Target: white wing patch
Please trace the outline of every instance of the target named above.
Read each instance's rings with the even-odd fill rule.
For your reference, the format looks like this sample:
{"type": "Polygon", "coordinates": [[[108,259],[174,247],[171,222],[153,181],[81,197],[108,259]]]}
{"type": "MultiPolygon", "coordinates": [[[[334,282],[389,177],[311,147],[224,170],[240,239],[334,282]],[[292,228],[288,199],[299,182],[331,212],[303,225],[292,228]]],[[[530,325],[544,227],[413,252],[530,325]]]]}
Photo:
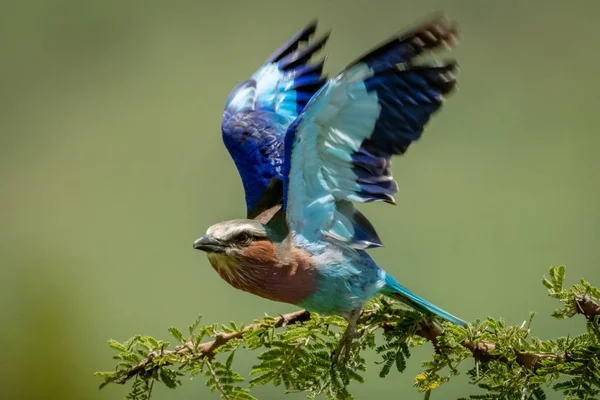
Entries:
{"type": "Polygon", "coordinates": [[[253,108],[254,106],[256,94],[256,87],[253,85],[248,85],[237,90],[227,104],[226,108],[231,112],[236,112],[253,108]]]}
{"type": "Polygon", "coordinates": [[[274,109],[276,105],[280,82],[283,78],[283,74],[276,63],[271,63],[260,68],[252,77],[257,83],[257,93],[256,106],[259,110],[261,108],[274,109]]]}

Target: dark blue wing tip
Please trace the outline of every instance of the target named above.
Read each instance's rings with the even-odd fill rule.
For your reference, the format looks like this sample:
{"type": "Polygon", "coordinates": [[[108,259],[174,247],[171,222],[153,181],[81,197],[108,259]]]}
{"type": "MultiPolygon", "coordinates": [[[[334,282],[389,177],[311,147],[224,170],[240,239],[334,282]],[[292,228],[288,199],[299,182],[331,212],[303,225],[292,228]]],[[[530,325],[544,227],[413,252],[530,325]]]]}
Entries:
{"type": "Polygon", "coordinates": [[[298,49],[300,43],[308,41],[312,37],[316,31],[317,27],[317,19],[315,18],[306,25],[299,31],[291,37],[270,56],[269,56],[265,62],[267,64],[280,61],[284,57],[298,49]]]}
{"type": "Polygon", "coordinates": [[[386,67],[398,63],[408,62],[425,51],[429,50],[433,51],[443,47],[449,48],[454,46],[458,40],[459,32],[457,23],[448,19],[444,13],[437,13],[411,29],[398,33],[385,41],[347,66],[349,68],[359,63],[365,63],[375,70],[386,67]]]}
{"type": "Polygon", "coordinates": [[[318,39],[311,42],[305,47],[300,49],[296,49],[285,56],[278,60],[279,65],[281,69],[286,70],[307,62],[318,52],[324,47],[330,37],[331,31],[328,31],[320,36],[318,39]]]}
{"type": "Polygon", "coordinates": [[[419,139],[432,115],[441,107],[446,96],[455,90],[457,84],[456,79],[456,62],[452,61],[446,64],[418,65],[405,64],[406,69],[398,69],[395,65],[381,72],[364,82],[367,90],[376,92],[382,109],[371,136],[364,141],[361,147],[368,153],[373,153],[373,157],[357,156],[357,161],[368,164],[377,161],[376,156],[395,154],[403,154],[412,142],[419,139]]]}
{"type": "Polygon", "coordinates": [[[316,20],[295,36],[292,41],[287,43],[284,51],[279,50],[278,56],[273,59],[277,64],[280,71],[282,71],[287,80],[293,80],[289,89],[293,89],[296,93],[296,104],[295,111],[298,116],[301,113],[307,103],[313,96],[325,83],[326,79],[323,75],[323,68],[326,57],[314,63],[310,62],[312,58],[323,49],[329,39],[331,31],[327,32],[314,40],[309,40],[313,33],[316,26],[316,20]],[[309,42],[304,46],[300,47],[300,39],[304,39],[309,42]]]}

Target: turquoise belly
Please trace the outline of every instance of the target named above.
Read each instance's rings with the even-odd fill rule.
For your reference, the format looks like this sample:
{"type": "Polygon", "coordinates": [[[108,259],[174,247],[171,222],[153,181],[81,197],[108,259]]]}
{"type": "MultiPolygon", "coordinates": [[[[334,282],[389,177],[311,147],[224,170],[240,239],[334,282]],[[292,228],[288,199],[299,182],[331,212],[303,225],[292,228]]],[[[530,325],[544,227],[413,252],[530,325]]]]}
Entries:
{"type": "Polygon", "coordinates": [[[313,294],[301,302],[300,306],[310,311],[325,315],[338,315],[347,317],[352,310],[360,308],[382,288],[385,280],[385,274],[375,263],[364,263],[364,259],[359,259],[357,265],[354,263],[330,265],[318,267],[317,289],[313,294]]]}

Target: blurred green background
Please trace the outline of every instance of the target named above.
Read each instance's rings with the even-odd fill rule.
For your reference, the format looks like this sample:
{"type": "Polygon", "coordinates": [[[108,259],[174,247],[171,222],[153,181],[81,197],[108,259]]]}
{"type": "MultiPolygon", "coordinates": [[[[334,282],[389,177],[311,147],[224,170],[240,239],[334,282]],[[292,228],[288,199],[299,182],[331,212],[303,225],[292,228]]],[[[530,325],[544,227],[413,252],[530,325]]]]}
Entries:
{"type": "MultiPolygon", "coordinates": [[[[424,138],[393,166],[400,189],[397,208],[379,204],[364,207],[387,246],[372,253],[381,265],[414,291],[465,319],[504,316],[509,323],[521,323],[532,309],[538,312],[533,328],[542,338],[583,331],[583,320],[555,321],[549,315],[554,305],[539,282],[549,265],[565,263],[570,284],[581,276],[600,286],[600,185],[599,136],[597,126],[600,57],[596,48],[600,2],[489,1],[230,1],[226,2],[125,0],[4,1],[0,6],[0,294],[3,353],[0,393],[2,399],[116,399],[125,397],[126,388],[114,385],[98,392],[94,371],[114,368],[106,339],[124,340],[137,332],[167,338],[167,326],[186,326],[201,312],[207,322],[248,321],[265,313],[274,314],[295,309],[291,306],[273,303],[232,289],[213,272],[204,255],[190,246],[212,223],[244,215],[243,194],[238,175],[221,141],[220,122],[225,97],[235,84],[247,78],[277,46],[312,18],[318,17],[322,31],[332,29],[327,70],[332,73],[393,33],[438,10],[445,10],[462,25],[462,43],[452,55],[461,63],[460,90],[431,122],[424,138]]],[[[373,367],[365,384],[353,387],[357,398],[421,398],[411,384],[430,348],[414,352],[406,373],[381,380],[373,367]]],[[[217,399],[196,379],[173,392],[159,387],[155,399],[217,399]]],[[[432,396],[447,399],[471,393],[462,376],[432,396]]],[[[261,387],[253,392],[261,399],[281,399],[283,388],[261,387]]],[[[242,371],[253,363],[255,353],[239,360],[242,371]]]]}

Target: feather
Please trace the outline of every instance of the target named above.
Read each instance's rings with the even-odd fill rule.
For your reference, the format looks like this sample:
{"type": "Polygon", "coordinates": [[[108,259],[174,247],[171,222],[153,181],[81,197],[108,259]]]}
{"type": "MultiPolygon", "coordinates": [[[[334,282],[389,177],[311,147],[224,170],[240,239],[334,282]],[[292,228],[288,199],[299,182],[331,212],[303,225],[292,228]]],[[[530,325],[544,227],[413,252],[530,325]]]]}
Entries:
{"type": "Polygon", "coordinates": [[[431,303],[402,286],[390,275],[386,273],[385,280],[385,285],[380,292],[382,293],[404,303],[417,310],[429,314],[433,314],[456,325],[463,327],[467,325],[467,322],[451,314],[437,306],[431,303]]]}
{"type": "Polygon", "coordinates": [[[382,201],[394,204],[398,186],[390,173],[391,155],[404,153],[411,143],[419,139],[429,119],[441,106],[444,99],[455,87],[456,61],[415,65],[411,59],[426,50],[435,49],[454,40],[456,28],[436,18],[405,34],[396,37],[364,56],[330,80],[311,100],[296,120],[289,126],[285,137],[283,170],[284,188],[284,207],[290,228],[310,241],[317,241],[324,235],[359,249],[380,246],[381,242],[367,218],[351,218],[356,215],[352,202],[367,202],[382,201]]]}
{"type": "Polygon", "coordinates": [[[282,185],[269,189],[269,183],[274,179],[283,180],[280,167],[283,162],[283,139],[288,126],[301,112],[307,103],[326,81],[323,72],[324,59],[310,64],[310,59],[322,49],[328,40],[329,34],[324,35],[315,41],[309,42],[316,31],[316,21],[312,21],[277,49],[253,75],[250,79],[239,84],[231,91],[226,102],[222,123],[223,141],[235,163],[243,183],[248,217],[253,218],[277,204],[282,204],[282,185]],[[310,43],[303,47],[304,42],[310,43]]]}
{"type": "Polygon", "coordinates": [[[390,38],[374,49],[348,65],[347,69],[350,69],[359,64],[365,64],[374,70],[379,70],[383,68],[387,68],[391,65],[410,61],[427,50],[432,51],[444,47],[450,48],[456,44],[458,36],[458,28],[456,23],[448,21],[445,15],[441,14],[434,16],[422,23],[417,25],[412,29],[398,34],[390,38]]]}

